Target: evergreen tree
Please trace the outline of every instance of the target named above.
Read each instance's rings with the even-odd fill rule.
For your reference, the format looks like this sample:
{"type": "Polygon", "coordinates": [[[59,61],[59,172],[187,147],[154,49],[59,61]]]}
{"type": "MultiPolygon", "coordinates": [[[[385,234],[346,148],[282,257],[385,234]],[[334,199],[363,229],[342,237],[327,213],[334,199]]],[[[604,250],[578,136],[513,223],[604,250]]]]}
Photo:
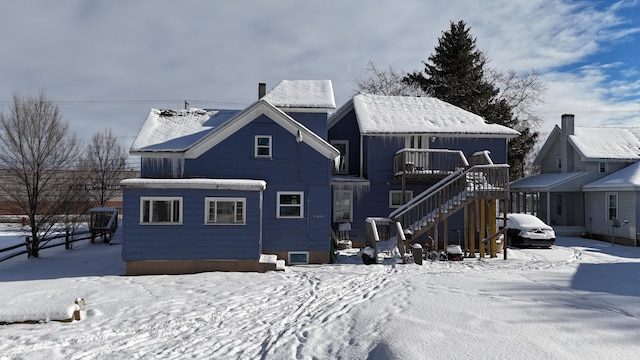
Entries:
{"type": "Polygon", "coordinates": [[[516,179],[522,176],[525,161],[538,136],[537,132],[533,132],[524,124],[520,124],[517,117],[513,115],[513,105],[503,98],[499,97],[500,91],[485,73],[486,59],[483,53],[476,48],[476,39],[471,36],[470,31],[464,21],[450,22],[450,29],[442,34],[433,54],[429,56],[428,61],[423,63],[425,67],[423,72],[415,72],[408,74],[403,78],[403,82],[422,88],[427,94],[481,116],[488,122],[500,124],[520,131],[522,135],[510,142],[508,162],[511,167],[510,178],[516,179]]]}
{"type": "Polygon", "coordinates": [[[476,48],[476,41],[470,34],[470,30],[462,20],[457,23],[451,22],[449,31],[443,33],[435,49],[435,53],[429,56],[428,61],[423,63],[425,67],[424,72],[415,72],[406,76],[403,81],[407,83],[420,86],[427,94],[482,116],[485,108],[498,93],[497,89],[485,79],[484,71],[486,60],[483,53],[476,48]]]}

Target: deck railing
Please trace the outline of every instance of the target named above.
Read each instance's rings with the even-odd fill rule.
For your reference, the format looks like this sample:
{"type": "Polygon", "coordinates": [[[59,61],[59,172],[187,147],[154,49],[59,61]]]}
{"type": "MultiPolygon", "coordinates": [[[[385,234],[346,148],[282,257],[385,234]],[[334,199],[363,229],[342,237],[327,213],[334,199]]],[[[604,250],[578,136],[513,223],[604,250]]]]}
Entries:
{"type": "Polygon", "coordinates": [[[435,149],[419,149],[405,148],[400,150],[394,155],[393,170],[395,176],[406,176],[447,175],[460,168],[470,166],[461,150],[435,149]]]}
{"type": "Polygon", "coordinates": [[[477,165],[467,169],[458,169],[390,214],[389,218],[401,223],[405,229],[411,230],[416,236],[434,227],[438,222],[451,215],[475,199],[499,199],[508,197],[508,172],[509,166],[504,164],[496,165],[477,165]]]}

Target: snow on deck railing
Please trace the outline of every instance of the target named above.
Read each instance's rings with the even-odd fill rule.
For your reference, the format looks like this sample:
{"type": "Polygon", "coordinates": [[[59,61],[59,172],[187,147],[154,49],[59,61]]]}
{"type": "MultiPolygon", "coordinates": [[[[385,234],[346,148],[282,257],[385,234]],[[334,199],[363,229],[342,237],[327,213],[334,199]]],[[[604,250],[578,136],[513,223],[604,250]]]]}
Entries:
{"type": "Polygon", "coordinates": [[[422,224],[435,221],[439,214],[446,212],[461,203],[462,199],[480,196],[495,196],[502,197],[508,195],[508,164],[499,164],[497,165],[477,165],[465,170],[460,170],[440,181],[390,214],[389,217],[402,223],[406,227],[410,224],[422,224]]]}
{"type": "Polygon", "coordinates": [[[394,154],[394,167],[393,171],[395,175],[406,174],[447,174],[461,167],[468,167],[469,164],[462,151],[458,150],[440,149],[425,149],[403,148],[394,154]]]}

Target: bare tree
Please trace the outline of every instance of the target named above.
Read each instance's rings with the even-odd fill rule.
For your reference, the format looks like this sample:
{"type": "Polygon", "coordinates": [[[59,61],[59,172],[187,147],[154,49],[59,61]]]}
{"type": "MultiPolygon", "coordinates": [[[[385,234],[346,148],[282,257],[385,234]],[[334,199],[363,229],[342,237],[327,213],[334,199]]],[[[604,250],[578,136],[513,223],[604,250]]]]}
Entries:
{"type": "Polygon", "coordinates": [[[357,88],[357,91],[369,94],[375,94],[393,96],[424,96],[425,94],[423,90],[419,87],[402,81],[406,74],[404,71],[397,72],[390,66],[386,71],[379,68],[370,60],[367,65],[366,71],[370,76],[366,79],[357,79],[353,81],[357,88]]]}
{"type": "Polygon", "coordinates": [[[517,117],[521,126],[529,128],[538,128],[542,121],[541,117],[533,112],[533,106],[543,103],[543,97],[547,89],[544,83],[540,80],[540,76],[536,69],[524,74],[518,75],[514,70],[510,70],[506,73],[499,72],[495,69],[488,69],[487,76],[489,80],[499,91],[498,98],[505,100],[512,110],[514,117],[517,117]]]}
{"type": "Polygon", "coordinates": [[[39,251],[46,243],[46,237],[53,231],[56,224],[65,220],[67,214],[75,211],[79,203],[78,180],[74,169],[80,154],[80,148],[75,137],[69,133],[68,124],[63,121],[58,107],[41,91],[38,95],[21,97],[17,93],[13,95],[13,100],[9,114],[0,113],[0,168],[3,172],[3,178],[0,184],[0,191],[27,216],[31,234],[28,244],[30,256],[39,257],[39,251]]]}
{"type": "Polygon", "coordinates": [[[525,150],[519,168],[510,171],[514,173],[519,177],[530,176],[535,174],[536,170],[533,166],[533,161],[538,151],[535,146],[540,136],[537,129],[540,129],[543,120],[538,114],[534,112],[534,106],[543,103],[543,98],[547,88],[541,80],[538,72],[534,69],[527,73],[518,74],[513,70],[503,73],[495,69],[489,69],[486,74],[488,79],[499,91],[498,98],[505,100],[507,104],[511,107],[514,118],[518,120],[514,128],[524,134],[530,134],[523,139],[529,144],[525,144],[517,140],[510,146],[515,148],[511,150],[512,153],[525,150]]]}
{"type": "Polygon", "coordinates": [[[106,129],[102,132],[98,132],[93,135],[92,142],[87,147],[85,154],[82,158],[80,164],[80,168],[86,171],[90,198],[102,207],[110,200],[119,194],[119,183],[125,176],[126,158],[126,154],[113,135],[111,129],[106,129]]]}

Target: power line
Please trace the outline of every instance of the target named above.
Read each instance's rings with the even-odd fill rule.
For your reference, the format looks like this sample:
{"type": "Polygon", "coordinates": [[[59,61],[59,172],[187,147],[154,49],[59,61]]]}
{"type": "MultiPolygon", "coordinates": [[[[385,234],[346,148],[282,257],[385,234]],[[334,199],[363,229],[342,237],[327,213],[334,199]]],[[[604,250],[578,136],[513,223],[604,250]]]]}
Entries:
{"type": "MultiPolygon", "coordinates": [[[[65,105],[90,105],[95,104],[118,105],[145,105],[163,103],[175,103],[184,104],[185,100],[192,104],[226,105],[231,105],[246,106],[249,104],[245,103],[226,101],[194,100],[186,99],[147,99],[145,100],[53,100],[54,104],[65,105]]],[[[0,100],[0,105],[9,105],[13,104],[13,100],[0,100]]]]}

